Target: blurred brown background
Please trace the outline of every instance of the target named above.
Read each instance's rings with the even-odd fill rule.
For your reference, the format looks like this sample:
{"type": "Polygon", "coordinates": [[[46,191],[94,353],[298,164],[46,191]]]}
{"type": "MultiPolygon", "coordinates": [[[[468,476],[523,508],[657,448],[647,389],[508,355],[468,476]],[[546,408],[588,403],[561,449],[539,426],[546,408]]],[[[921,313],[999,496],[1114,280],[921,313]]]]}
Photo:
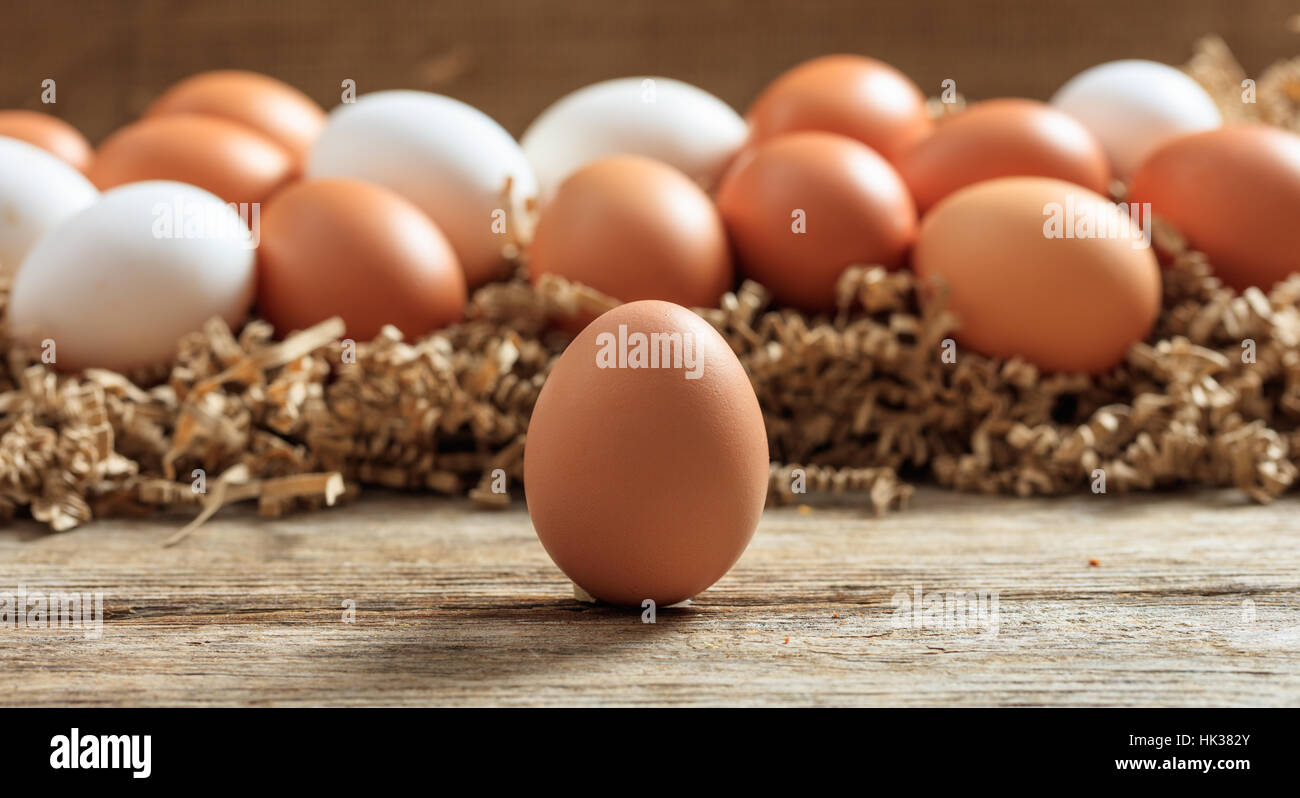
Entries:
{"type": "Polygon", "coordinates": [[[95,142],[136,115],[160,90],[181,77],[205,69],[237,67],[269,73],[298,86],[329,108],[337,104],[342,79],[356,79],[359,93],[393,87],[430,88],[479,106],[517,135],[540,110],[567,91],[603,78],[640,74],[667,75],[705,87],[742,110],[766,81],[790,65],[815,55],[839,51],[870,54],[900,67],[932,95],[947,77],[969,98],[1015,95],[1045,98],[1067,78],[1095,62],[1137,56],[1181,65],[1189,56],[1195,39],[1212,32],[1223,37],[1252,76],[1275,60],[1300,53],[1300,35],[1287,29],[1287,20],[1300,12],[1298,0],[1096,0],[1043,3],[1026,0],[812,0],[801,2],[734,0],[591,2],[584,0],[407,0],[360,2],[341,0],[266,0],[83,2],[64,0],[2,0],[0,15],[0,106],[44,109],[75,123],[95,142]],[[41,80],[57,80],[57,106],[40,106],[41,80]]]}

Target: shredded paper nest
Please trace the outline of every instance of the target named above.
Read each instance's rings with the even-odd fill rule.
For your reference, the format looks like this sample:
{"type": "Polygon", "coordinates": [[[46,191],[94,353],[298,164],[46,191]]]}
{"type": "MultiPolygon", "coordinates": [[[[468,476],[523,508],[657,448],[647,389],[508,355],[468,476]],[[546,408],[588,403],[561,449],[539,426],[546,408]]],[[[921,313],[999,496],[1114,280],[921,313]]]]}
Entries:
{"type": "MultiPolygon", "coordinates": [[[[1157,226],[1155,245],[1174,264],[1165,272],[1163,309],[1149,341],[1133,346],[1124,365],[1103,376],[1042,375],[1025,362],[993,360],[959,349],[954,363],[941,356],[957,325],[940,300],[921,305],[912,274],[865,267],[849,269],[839,283],[839,313],[816,318],[772,306],[762,287],[748,282],[714,309],[697,310],[728,340],[750,375],[765,416],[772,456],[770,495],[775,502],[798,501],[806,493],[862,493],[878,511],[905,505],[918,479],[962,490],[1029,496],[1094,490],[1101,474],[1108,492],[1186,486],[1234,486],[1256,501],[1268,501],[1295,485],[1300,463],[1300,275],[1266,293],[1254,288],[1238,295],[1211,276],[1209,264],[1168,228],[1157,226]]],[[[255,499],[263,516],[330,505],[368,485],[468,496],[487,507],[518,500],[530,408],[568,337],[553,330],[551,320],[576,312],[599,312],[617,303],[586,288],[548,277],[535,288],[519,278],[478,290],[464,323],[411,344],[391,327],[371,342],[351,342],[337,318],[276,343],[267,324],[253,320],[236,335],[217,319],[182,341],[174,364],[156,373],[125,376],[103,370],[65,375],[1,340],[8,358],[0,367],[0,514],[9,519],[22,509],[57,531],[97,517],[177,509],[195,518],[169,542],[177,541],[226,503],[255,499]]],[[[1259,79],[1254,107],[1241,110],[1242,73],[1220,40],[1203,41],[1187,70],[1212,92],[1234,119],[1246,116],[1300,130],[1300,59],[1273,66],[1259,79]]]]}

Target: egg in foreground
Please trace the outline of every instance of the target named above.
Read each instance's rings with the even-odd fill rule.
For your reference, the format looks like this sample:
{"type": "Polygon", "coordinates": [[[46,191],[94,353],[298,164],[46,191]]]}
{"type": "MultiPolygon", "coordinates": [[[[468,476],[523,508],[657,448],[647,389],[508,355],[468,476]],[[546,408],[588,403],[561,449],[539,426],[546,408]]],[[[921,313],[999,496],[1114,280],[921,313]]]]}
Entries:
{"type": "Polygon", "coordinates": [[[543,546],[562,571],[588,594],[612,604],[639,606],[648,598],[663,606],[693,597],[721,578],[741,556],[756,529],[766,497],[769,463],[764,419],[748,376],[728,344],[706,321],[684,307],[648,299],[621,305],[600,316],[574,339],[556,363],[540,393],[529,424],[524,457],[524,479],[529,513],[543,546]]]}
{"type": "Polygon", "coordinates": [[[923,220],[913,254],[913,269],[924,282],[939,277],[951,289],[948,308],[958,316],[957,342],[985,355],[1000,358],[1020,357],[1048,372],[1103,373],[1123,361],[1130,346],[1148,336],[1161,306],[1161,281],[1158,263],[1142,232],[1130,216],[1105,197],[1070,183],[1049,178],[1015,177],[982,182],[960,190],[939,203],[923,220]]]}

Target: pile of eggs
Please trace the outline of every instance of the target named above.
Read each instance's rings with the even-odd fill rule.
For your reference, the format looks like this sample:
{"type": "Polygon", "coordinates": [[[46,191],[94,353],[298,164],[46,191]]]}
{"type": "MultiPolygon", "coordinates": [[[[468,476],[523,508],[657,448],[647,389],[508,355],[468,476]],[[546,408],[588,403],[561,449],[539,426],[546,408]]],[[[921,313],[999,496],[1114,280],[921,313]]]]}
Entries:
{"type": "Polygon", "coordinates": [[[328,114],[298,90],[265,76],[235,71],[201,73],[168,89],[142,115],[92,149],[75,128],[28,110],[0,112],[0,274],[12,274],[9,331],[61,369],[132,369],[166,362],[180,337],[217,315],[236,326],[255,308],[282,335],[339,315],[354,338],[368,339],[389,323],[415,338],[460,320],[471,290],[508,275],[515,254],[525,254],[531,279],[558,274],[628,303],[598,319],[584,318],[538,399],[524,460],[530,511],[544,544],[563,570],[594,596],[621,603],[682,600],[712,584],[736,561],[754,531],[767,487],[767,453],[762,416],[742,368],[716,332],[680,306],[712,306],[744,276],[759,281],[781,305],[816,314],[834,310],[836,280],[853,264],[913,269],[930,286],[944,285],[963,347],[994,357],[1020,357],[1048,372],[1104,373],[1150,332],[1161,304],[1161,269],[1150,243],[1150,214],[1166,218],[1209,257],[1222,280],[1237,288],[1270,287],[1300,266],[1300,136],[1259,125],[1225,126],[1212,99],[1183,72],[1151,61],[1118,61],[1088,69],[1065,84],[1049,102],[996,98],[932,120],[924,93],[900,71],[869,57],[834,54],[797,65],[764,88],[743,118],[721,100],[694,86],[665,78],[625,78],[589,85],[559,100],[538,117],[518,142],[480,110],[448,97],[420,91],[382,91],[349,98],[328,114]],[[688,338],[702,370],[694,379],[637,366],[637,335],[688,338]],[[1109,200],[1118,180],[1126,185],[1127,208],[1109,200]],[[609,369],[599,353],[616,342],[622,348],[609,369]]]}
{"type": "Polygon", "coordinates": [[[797,65],[762,90],[744,117],[702,89],[667,78],[617,78],[574,91],[540,114],[518,143],[489,116],[455,99],[421,91],[382,91],[348,98],[328,115],[302,92],[269,77],[237,70],[202,73],[173,86],[96,149],[68,124],[33,111],[0,111],[0,273],[13,275],[9,330],[19,341],[56,347],[48,360],[61,368],[132,369],[167,361],[179,337],[218,315],[237,325],[253,307],[283,335],[338,314],[353,338],[371,338],[387,323],[416,338],[461,319],[469,291],[508,274],[513,254],[526,253],[532,280],[554,273],[625,301],[655,299],[711,307],[744,276],[766,285],[778,303],[812,313],[833,310],[837,278],[852,264],[906,267],[947,284],[962,344],[989,356],[1020,356],[1048,371],[1105,372],[1148,332],[1158,308],[1160,280],[1145,209],[1174,223],[1234,288],[1268,287],[1297,269],[1300,202],[1300,138],[1279,128],[1224,125],[1215,104],[1197,84],[1176,69],[1148,61],[1118,61],[1089,69],[1066,83],[1049,103],[1013,98],[987,100],[933,122],[922,91],[898,70],[867,57],[834,54],[797,65]],[[1107,199],[1116,180],[1128,183],[1128,208],[1107,199]]]}

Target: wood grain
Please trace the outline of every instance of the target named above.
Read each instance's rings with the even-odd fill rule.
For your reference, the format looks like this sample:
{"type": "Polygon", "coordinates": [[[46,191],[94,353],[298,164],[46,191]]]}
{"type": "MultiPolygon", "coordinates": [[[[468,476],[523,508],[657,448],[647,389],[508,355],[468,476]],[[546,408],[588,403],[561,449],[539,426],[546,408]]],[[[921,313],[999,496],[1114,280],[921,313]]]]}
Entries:
{"type": "Polygon", "coordinates": [[[0,628],[0,703],[8,705],[1196,705],[1300,705],[1300,505],[1294,497],[1269,507],[1244,505],[1231,493],[1026,500],[974,497],[923,489],[913,509],[879,519],[846,505],[769,510],[748,553],[726,578],[687,607],[659,610],[656,624],[642,624],[640,612],[580,604],[538,544],[523,509],[493,512],[419,495],[371,493],[352,506],[270,522],[240,510],[225,512],[176,549],[159,545],[184,519],[102,522],[54,536],[24,522],[0,531],[0,591],[41,588],[104,592],[105,621],[101,640],[70,630],[0,628]],[[921,591],[990,591],[998,595],[997,630],[900,626],[892,598],[921,591]],[[355,623],[343,622],[345,599],[356,602],[355,623]]]}

